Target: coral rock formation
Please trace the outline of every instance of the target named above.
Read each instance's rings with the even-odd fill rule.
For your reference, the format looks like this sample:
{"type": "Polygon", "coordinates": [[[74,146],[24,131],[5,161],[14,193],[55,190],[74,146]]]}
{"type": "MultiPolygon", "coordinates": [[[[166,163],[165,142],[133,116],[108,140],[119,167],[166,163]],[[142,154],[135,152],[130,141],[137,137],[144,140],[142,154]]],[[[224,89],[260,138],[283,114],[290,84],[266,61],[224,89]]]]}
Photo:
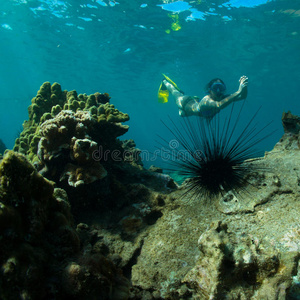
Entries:
{"type": "Polygon", "coordinates": [[[81,184],[87,184],[103,178],[107,175],[105,168],[92,156],[98,149],[98,143],[91,139],[90,134],[94,133],[94,127],[97,122],[93,119],[89,112],[78,111],[76,114],[71,111],[61,111],[55,118],[48,120],[41,124],[40,129],[41,138],[38,145],[38,155],[43,167],[41,173],[55,180],[68,178],[69,185],[76,187],[81,184]],[[66,166],[63,170],[58,167],[64,164],[66,166]]]}
{"type": "Polygon", "coordinates": [[[120,270],[111,261],[100,255],[90,253],[81,249],[80,237],[74,227],[68,198],[64,190],[55,188],[53,184],[39,174],[23,155],[9,151],[4,157],[0,164],[0,232],[1,244],[0,261],[2,268],[0,280],[0,299],[92,299],[96,297],[103,299],[126,299],[129,294],[129,283],[120,270]]]}
{"type": "MultiPolygon", "coordinates": [[[[58,187],[65,189],[72,203],[72,212],[81,212],[83,207],[92,210],[103,209],[109,207],[121,206],[129,201],[134,203],[137,199],[133,198],[129,200],[127,194],[130,194],[131,188],[130,184],[144,183],[157,191],[167,191],[178,188],[169,176],[148,171],[143,168],[140,156],[140,151],[132,140],[121,141],[117,138],[128,131],[129,126],[121,124],[129,119],[128,115],[121,112],[109,103],[110,95],[97,93],[91,95],[79,94],[75,91],[62,91],[59,84],[55,82],[52,86],[47,81],[41,87],[29,108],[29,120],[24,123],[24,130],[16,141],[14,150],[24,154],[33,162],[39,172],[48,179],[54,181],[58,187]],[[88,191],[83,187],[89,183],[88,191]]],[[[126,217],[125,213],[118,218],[126,217]]]]}
{"type": "Polygon", "coordinates": [[[0,166],[4,171],[0,174],[3,187],[1,191],[1,202],[5,203],[8,189],[12,189],[12,197],[7,197],[11,204],[1,206],[3,219],[0,224],[4,224],[0,236],[13,232],[12,236],[22,236],[21,240],[5,240],[7,247],[0,258],[8,276],[1,280],[0,298],[55,299],[127,299],[129,295],[129,281],[132,267],[135,263],[149,229],[162,217],[165,206],[171,201],[167,194],[176,189],[177,185],[168,175],[144,169],[140,157],[140,151],[132,140],[121,141],[117,138],[127,132],[129,127],[121,123],[129,120],[128,115],[117,110],[109,101],[110,95],[97,93],[88,96],[84,94],[77,95],[76,91],[62,91],[59,84],[44,83],[41,87],[29,108],[29,120],[23,123],[24,129],[15,143],[14,151],[22,154],[10,152],[3,160],[0,166]],[[24,253],[23,259],[27,261],[31,253],[23,251],[24,239],[29,244],[32,250],[39,254],[33,267],[36,271],[34,279],[28,284],[21,281],[27,271],[26,266],[16,266],[17,256],[9,254],[14,245],[24,253]],[[20,296],[19,292],[12,292],[13,286],[18,286],[25,292],[20,296]],[[18,162],[12,164],[9,157],[16,157],[18,162]],[[24,171],[20,172],[20,165],[25,164],[24,171]],[[1,289],[5,285],[6,293],[1,294],[1,289]],[[36,230],[38,234],[31,244],[32,239],[36,230]],[[31,177],[35,178],[33,182],[26,180],[31,177]],[[36,284],[40,274],[41,282],[36,284]],[[15,204],[20,202],[19,209],[15,204]],[[31,234],[24,233],[28,229],[31,234]]]}
{"type": "MultiPolygon", "coordinates": [[[[102,129],[106,131],[107,135],[113,135],[115,138],[123,134],[128,130],[128,126],[122,125],[119,123],[129,120],[129,116],[115,109],[113,105],[109,103],[110,96],[106,93],[102,94],[98,93],[89,95],[83,94],[77,95],[77,91],[62,91],[61,87],[58,83],[50,84],[50,82],[45,82],[40,88],[36,96],[31,101],[32,104],[28,107],[29,116],[29,120],[24,122],[22,131],[19,138],[15,142],[14,150],[27,155],[31,161],[37,160],[36,154],[39,141],[41,137],[39,128],[42,123],[57,116],[61,111],[66,110],[72,111],[74,113],[81,111],[82,113],[89,112],[92,119],[97,123],[102,123],[102,129]]],[[[78,127],[78,131],[82,130],[78,127]]],[[[60,129],[63,131],[64,127],[60,129]]]]}

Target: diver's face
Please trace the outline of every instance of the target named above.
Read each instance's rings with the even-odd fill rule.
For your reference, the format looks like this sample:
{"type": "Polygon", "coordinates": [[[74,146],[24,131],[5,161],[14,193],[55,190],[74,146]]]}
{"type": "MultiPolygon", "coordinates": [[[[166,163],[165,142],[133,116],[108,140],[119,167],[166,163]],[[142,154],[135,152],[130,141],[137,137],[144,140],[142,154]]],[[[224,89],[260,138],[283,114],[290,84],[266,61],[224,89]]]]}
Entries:
{"type": "Polygon", "coordinates": [[[214,95],[217,98],[221,97],[224,93],[226,89],[225,85],[221,82],[215,82],[215,84],[214,82],[210,88],[210,91],[213,97],[214,95]]]}

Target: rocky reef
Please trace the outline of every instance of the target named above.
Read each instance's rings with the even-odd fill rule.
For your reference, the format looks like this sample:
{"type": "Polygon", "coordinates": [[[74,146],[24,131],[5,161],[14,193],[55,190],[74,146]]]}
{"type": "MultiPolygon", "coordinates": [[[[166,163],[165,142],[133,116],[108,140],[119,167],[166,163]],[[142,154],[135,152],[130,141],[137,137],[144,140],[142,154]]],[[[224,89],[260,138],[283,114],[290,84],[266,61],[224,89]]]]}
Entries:
{"type": "Polygon", "coordinates": [[[29,113],[29,120],[24,122],[23,127],[24,129],[15,143],[14,151],[24,154],[35,166],[39,173],[48,179],[54,181],[57,187],[63,188],[72,200],[72,212],[77,218],[77,211],[81,213],[87,207],[87,211],[108,209],[114,212],[112,208],[116,206],[120,207],[129,201],[128,196],[131,192],[132,188],[130,184],[139,184],[147,181],[155,183],[157,191],[161,190],[176,188],[174,182],[167,176],[143,169],[139,153],[133,140],[119,141],[119,137],[128,131],[129,126],[121,124],[129,120],[129,115],[118,111],[111,102],[108,94],[95,93],[91,95],[81,94],[77,95],[77,91],[63,91],[58,83],[51,84],[47,82],[41,86],[28,109],[29,113]]]}
{"type": "Polygon", "coordinates": [[[271,152],[266,152],[264,157],[252,160],[253,166],[257,165],[257,170],[246,179],[249,183],[244,193],[236,194],[229,193],[213,202],[201,203],[196,199],[180,198],[180,189],[172,193],[174,200],[165,210],[162,216],[148,234],[137,262],[132,269],[132,284],[141,291],[141,295],[150,299],[160,297],[167,299],[298,299],[300,294],[300,228],[299,219],[300,207],[299,130],[294,130],[299,118],[293,115],[294,126],[290,126],[292,131],[287,130],[271,152]]]}
{"type": "Polygon", "coordinates": [[[0,164],[0,239],[6,245],[2,249],[0,257],[3,273],[0,280],[0,299],[128,299],[130,292],[130,271],[148,229],[161,217],[163,208],[169,200],[168,193],[178,187],[173,180],[156,168],[151,171],[144,169],[133,139],[121,141],[117,138],[128,131],[129,126],[121,124],[129,119],[128,115],[119,111],[109,102],[110,98],[108,94],[79,95],[75,92],[62,91],[60,85],[46,82],[41,87],[29,108],[29,119],[22,124],[24,129],[15,143],[14,151],[7,151],[0,164]]]}
{"type": "Polygon", "coordinates": [[[2,271],[0,278],[0,299],[239,299],[298,299],[300,294],[300,227],[299,223],[300,203],[300,177],[299,118],[289,113],[283,115],[284,135],[271,151],[263,157],[251,160],[254,172],[248,175],[245,191],[238,194],[228,193],[212,201],[202,202],[185,194],[161,169],[153,166],[148,170],[144,169],[134,140],[118,140],[130,128],[122,123],[130,119],[128,115],[118,111],[110,102],[109,94],[78,95],[75,91],[62,91],[59,84],[44,83],[29,108],[29,120],[24,122],[24,129],[17,140],[13,151],[6,152],[0,164],[0,238],[3,246],[0,252],[2,271]]]}
{"type": "Polygon", "coordinates": [[[23,155],[10,151],[4,156],[0,166],[0,177],[1,181],[0,198],[0,226],[1,250],[0,258],[2,267],[0,281],[1,299],[71,299],[78,299],[99,297],[105,299],[127,299],[129,292],[129,282],[122,274],[121,270],[99,252],[81,252],[81,246],[80,235],[76,230],[70,210],[70,203],[65,191],[54,187],[54,184],[39,174],[23,155]]]}

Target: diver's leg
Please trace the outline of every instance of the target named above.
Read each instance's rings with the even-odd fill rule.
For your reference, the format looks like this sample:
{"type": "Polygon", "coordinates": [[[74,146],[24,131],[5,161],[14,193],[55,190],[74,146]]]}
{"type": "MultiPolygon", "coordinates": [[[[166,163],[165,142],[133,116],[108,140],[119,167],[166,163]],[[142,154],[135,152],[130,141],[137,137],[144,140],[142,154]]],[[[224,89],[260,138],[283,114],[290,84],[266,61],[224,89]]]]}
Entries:
{"type": "Polygon", "coordinates": [[[177,99],[179,97],[184,95],[184,93],[176,88],[174,85],[165,79],[164,78],[163,83],[165,86],[175,99],[177,99]]]}
{"type": "Polygon", "coordinates": [[[183,117],[186,116],[190,116],[198,114],[196,113],[195,112],[195,106],[197,106],[198,102],[194,97],[186,95],[182,95],[176,98],[176,103],[179,109],[179,115],[183,117]]]}
{"type": "Polygon", "coordinates": [[[198,106],[198,102],[194,97],[190,96],[185,96],[181,103],[182,103],[182,110],[184,111],[185,115],[185,116],[189,116],[196,115],[198,114],[196,110],[194,109],[198,106]]]}
{"type": "Polygon", "coordinates": [[[183,109],[183,105],[182,103],[187,96],[185,96],[183,92],[177,89],[173,84],[166,80],[163,80],[163,83],[167,89],[172,95],[175,99],[175,101],[180,111],[181,110],[183,109]]]}
{"type": "Polygon", "coordinates": [[[166,80],[163,80],[163,83],[167,89],[172,95],[175,99],[176,105],[178,106],[179,110],[179,115],[184,117],[185,116],[190,116],[195,114],[193,110],[193,106],[198,103],[192,96],[184,95],[184,93],[176,88],[173,84],[166,80]]]}

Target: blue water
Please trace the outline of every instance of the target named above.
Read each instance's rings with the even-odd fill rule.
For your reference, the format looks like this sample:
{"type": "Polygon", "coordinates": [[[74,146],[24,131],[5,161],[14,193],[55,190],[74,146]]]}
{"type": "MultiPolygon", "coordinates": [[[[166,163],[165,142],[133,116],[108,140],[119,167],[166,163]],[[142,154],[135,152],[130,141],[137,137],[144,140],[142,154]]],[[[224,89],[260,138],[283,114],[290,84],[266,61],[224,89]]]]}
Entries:
{"type": "Polygon", "coordinates": [[[130,115],[130,130],[123,138],[133,138],[140,149],[154,151],[158,134],[169,136],[167,129],[159,122],[168,118],[180,119],[175,103],[171,100],[166,104],[158,104],[157,99],[157,90],[164,73],[171,77],[186,94],[204,96],[204,85],[214,77],[220,77],[225,81],[229,92],[237,91],[239,77],[246,74],[249,78],[249,92],[243,115],[250,118],[258,107],[263,106],[257,118],[260,124],[273,120],[272,129],[279,129],[271,137],[263,141],[260,148],[270,151],[283,133],[281,122],[282,111],[290,110],[294,114],[300,115],[299,89],[300,85],[300,1],[292,0],[239,0],[223,1],[219,0],[167,1],[144,0],[140,1],[72,0],[65,1],[49,0],[2,0],[0,6],[0,57],[1,61],[0,78],[0,137],[9,148],[13,147],[15,138],[24,120],[28,118],[27,108],[42,83],[46,81],[59,82],[63,89],[74,90],[80,93],[108,92],[111,96],[111,102],[120,110],[130,115]]]}

